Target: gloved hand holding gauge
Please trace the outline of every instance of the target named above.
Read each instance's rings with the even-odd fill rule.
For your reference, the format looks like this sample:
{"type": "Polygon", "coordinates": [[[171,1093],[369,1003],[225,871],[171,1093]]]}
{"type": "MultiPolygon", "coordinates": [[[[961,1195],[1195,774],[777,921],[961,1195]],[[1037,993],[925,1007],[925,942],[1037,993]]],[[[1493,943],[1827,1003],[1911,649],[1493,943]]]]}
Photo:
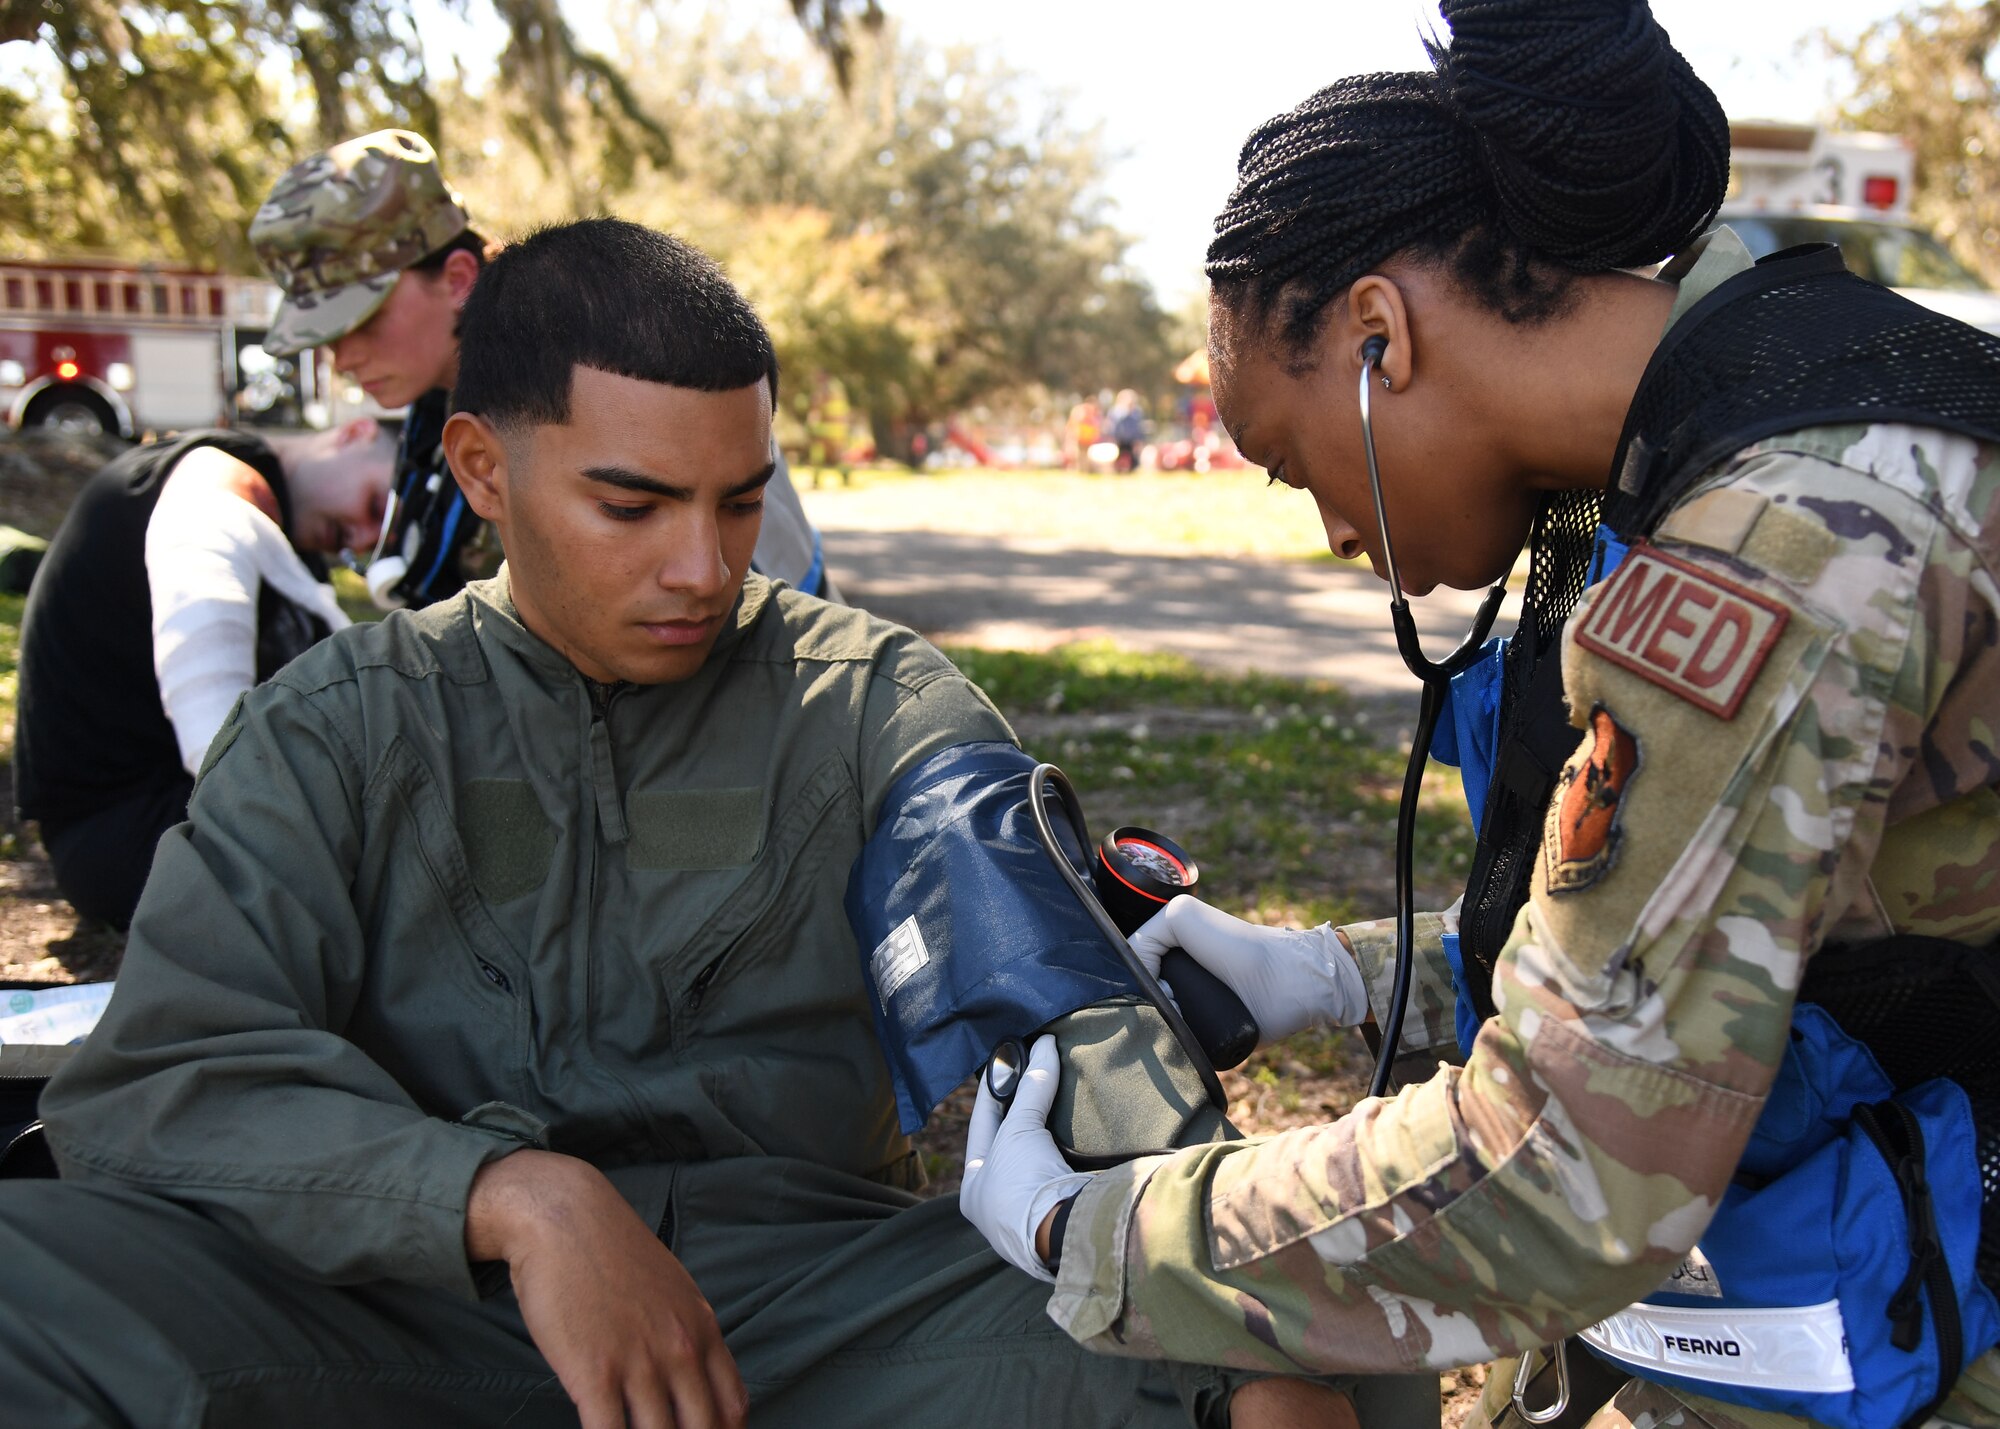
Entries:
{"type": "Polygon", "coordinates": [[[1130,936],[1131,948],[1157,977],[1164,955],[1177,947],[1222,981],[1243,1002],[1258,1025],[1258,1046],[1268,1045],[1309,1028],[1353,1026],[1370,1014],[1365,984],[1356,962],[1328,923],[1308,930],[1268,927],[1245,922],[1186,894],[1175,897],[1130,936]]]}

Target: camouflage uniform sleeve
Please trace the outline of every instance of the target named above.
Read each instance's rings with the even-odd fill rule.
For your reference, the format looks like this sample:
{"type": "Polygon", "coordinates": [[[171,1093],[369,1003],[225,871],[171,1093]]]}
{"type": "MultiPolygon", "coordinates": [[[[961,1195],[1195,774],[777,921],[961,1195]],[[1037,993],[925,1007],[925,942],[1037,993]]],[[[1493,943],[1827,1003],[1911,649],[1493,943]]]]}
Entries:
{"type": "MultiPolygon", "coordinates": [[[[1409,999],[1400,1041],[1400,1054],[1456,1055],[1455,990],[1451,969],[1443,950],[1442,936],[1458,931],[1456,905],[1442,913],[1416,913],[1413,922],[1413,961],[1409,999]]],[[[1396,923],[1393,917],[1342,926],[1336,930],[1354,956],[1366,984],[1371,1014],[1378,1026],[1383,1024],[1392,1001],[1396,956],[1396,923]]]]}
{"type": "Polygon", "coordinates": [[[1756,449],[1664,527],[1656,553],[1675,563],[1628,564],[1591,594],[1565,641],[1565,687],[1584,737],[1557,790],[1531,894],[1495,971],[1496,1016],[1484,1026],[1467,1063],[1321,1127],[1141,1161],[1101,1175],[1074,1203],[1050,1314],[1075,1337],[1104,1352],[1282,1369],[1383,1372],[1466,1365],[1553,1341],[1650,1292],[1697,1239],[1725,1189],[1781,1057],[1803,961],[1846,910],[1870,901],[1868,874],[1894,788],[1911,769],[1943,690],[1973,678],[2000,699],[1993,652],[1965,641],[1967,604],[1993,605],[1992,579],[1922,493],[1926,455],[1904,439],[1899,480],[1813,451],[1756,449]],[[1578,642],[1604,620],[1597,650],[1578,642]]]}

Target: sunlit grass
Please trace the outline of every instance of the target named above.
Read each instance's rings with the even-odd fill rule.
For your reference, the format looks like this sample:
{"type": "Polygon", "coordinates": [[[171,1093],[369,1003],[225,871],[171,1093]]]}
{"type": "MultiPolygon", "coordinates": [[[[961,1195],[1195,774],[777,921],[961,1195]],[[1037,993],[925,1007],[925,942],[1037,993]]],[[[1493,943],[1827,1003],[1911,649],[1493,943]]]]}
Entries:
{"type": "MultiPolygon", "coordinates": [[[[1203,867],[1204,888],[1213,901],[1244,915],[1344,919],[1387,914],[1387,907],[1359,906],[1349,865],[1362,850],[1379,884],[1382,852],[1391,845],[1406,752],[1369,726],[1350,699],[1326,682],[1216,675],[1176,655],[1136,652],[1093,641],[1039,653],[952,648],[946,651],[1018,726],[1029,752],[1061,765],[1077,786],[1096,832],[1127,822],[1150,825],[1188,845],[1203,867]]],[[[1455,773],[1439,769],[1427,776],[1416,847],[1418,884],[1436,907],[1448,902],[1467,875],[1474,840],[1455,773]]]]}
{"type": "Polygon", "coordinates": [[[380,620],[384,613],[368,595],[365,582],[361,575],[342,567],[336,567],[331,573],[331,581],[339,604],[352,620],[359,622],[380,620]]]}
{"type": "Polygon", "coordinates": [[[0,762],[10,762],[14,745],[20,632],[26,597],[17,595],[0,595],[0,762]]]}

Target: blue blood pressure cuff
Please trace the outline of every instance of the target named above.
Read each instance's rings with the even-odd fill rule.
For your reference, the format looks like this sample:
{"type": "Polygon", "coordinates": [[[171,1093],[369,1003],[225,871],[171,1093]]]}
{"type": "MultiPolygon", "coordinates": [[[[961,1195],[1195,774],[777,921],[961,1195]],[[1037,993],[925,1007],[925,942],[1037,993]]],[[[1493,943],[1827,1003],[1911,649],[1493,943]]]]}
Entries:
{"type": "Polygon", "coordinates": [[[1871,1055],[1817,1006],[1795,1008],[1791,1046],[1734,1182],[1697,1247],[1658,1292],[1580,1333],[1595,1353],[1642,1377],[1733,1404],[1797,1415],[1840,1429],[1893,1429],[1925,1418],[1968,1363],[2000,1340],[2000,1306],[1975,1273],[1981,1220],[1981,1181],[1971,1107],[1961,1087],[1937,1078],[1897,1094],[1871,1055]]]}
{"type": "MultiPolygon", "coordinates": [[[[1137,985],[1051,861],[1029,812],[1029,777],[1037,762],[1010,743],[980,742],[947,747],[901,778],[886,795],[878,825],[851,872],[845,902],[872,995],[877,1032],[891,1072],[903,1131],[920,1129],[932,1109],[1009,1037],[1026,1037],[1056,1018],[1110,998],[1139,996],[1137,985]]],[[[1088,867],[1080,845],[1066,850],[1079,871],[1088,867]]]]}

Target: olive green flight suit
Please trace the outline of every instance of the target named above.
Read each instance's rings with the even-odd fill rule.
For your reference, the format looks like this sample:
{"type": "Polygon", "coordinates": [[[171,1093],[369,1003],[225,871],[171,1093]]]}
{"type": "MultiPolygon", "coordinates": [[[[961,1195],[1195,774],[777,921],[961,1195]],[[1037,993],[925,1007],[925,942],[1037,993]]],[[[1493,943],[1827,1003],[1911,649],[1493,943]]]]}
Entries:
{"type": "MultiPolygon", "coordinates": [[[[478,1167],[532,1143],[600,1166],[684,1262],[717,1312],[762,1424],[885,1424],[906,1416],[1013,1426],[1184,1422],[1159,1368],[1086,1354],[1043,1315],[1046,1289],[994,1258],[949,1198],[919,1204],[920,1169],[900,1132],[842,897],[849,870],[896,778],[940,747],[1013,736],[981,694],[909,631],[749,578],[733,621],[700,673],[677,685],[596,688],[517,620],[504,574],[438,606],[342,632],[248,695],[216,740],[185,823],[162,842],[107,1017],[42,1101],[64,1182],[0,1184],[0,1422],[32,1424],[573,1424],[569,1402],[524,1332],[501,1268],[466,1264],[464,1206],[478,1167]]],[[[1218,1371],[1175,1370],[1180,1391],[1206,1416],[1222,1398],[1218,1371]]]]}

